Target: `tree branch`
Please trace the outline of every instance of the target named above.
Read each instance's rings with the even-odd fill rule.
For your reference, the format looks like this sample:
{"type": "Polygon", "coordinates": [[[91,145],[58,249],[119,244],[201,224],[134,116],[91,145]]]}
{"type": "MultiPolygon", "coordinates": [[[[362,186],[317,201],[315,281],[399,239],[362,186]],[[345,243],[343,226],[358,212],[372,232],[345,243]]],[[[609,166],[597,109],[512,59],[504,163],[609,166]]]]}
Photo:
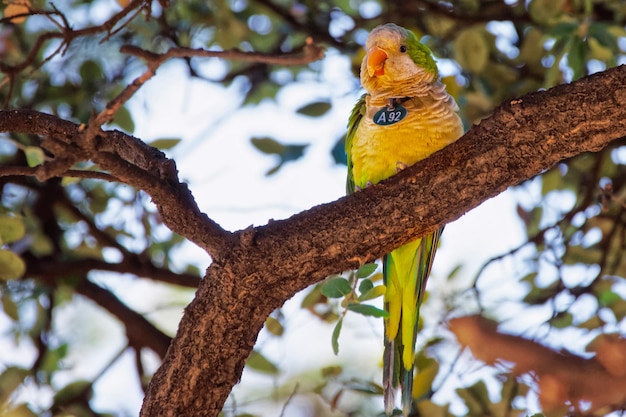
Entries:
{"type": "MultiPolygon", "coordinates": [[[[156,205],[164,221],[171,230],[185,237],[207,251],[215,259],[220,258],[230,251],[232,236],[199,210],[186,184],[179,181],[174,161],[167,159],[163,153],[135,138],[118,131],[101,131],[93,142],[85,143],[81,139],[85,127],[59,118],[55,116],[30,110],[0,110],[0,131],[33,134],[43,137],[41,146],[59,158],[64,160],[65,154],[82,155],[86,158],[90,158],[102,168],[121,181],[148,192],[156,205]]],[[[43,165],[44,172],[47,165],[57,158],[43,165]]]]}
{"type": "Polygon", "coordinates": [[[139,349],[143,347],[149,347],[158,355],[162,358],[165,356],[171,339],[165,334],[148,321],[141,315],[121,302],[116,296],[107,290],[95,284],[84,277],[80,281],[75,290],[80,294],[92,300],[109,312],[123,323],[129,343],[129,345],[139,349]]]}
{"type": "Polygon", "coordinates": [[[123,45],[120,50],[123,53],[131,54],[142,58],[149,62],[154,62],[161,63],[172,58],[210,57],[234,60],[240,62],[245,62],[260,63],[284,66],[305,65],[323,58],[325,50],[325,48],[314,43],[312,39],[308,38],[301,52],[276,54],[271,54],[260,52],[246,52],[234,49],[223,51],[217,51],[198,48],[175,47],[162,54],[158,54],[147,51],[132,45],[123,45]]]}
{"type": "Polygon", "coordinates": [[[564,352],[557,352],[538,343],[517,336],[499,333],[496,324],[479,316],[469,316],[451,320],[449,326],[461,344],[470,348],[475,357],[491,365],[503,361],[515,364],[512,370],[514,374],[519,375],[530,372],[538,379],[542,408],[547,412],[559,409],[568,402],[575,409],[581,411],[587,402],[591,404],[590,413],[606,407],[621,407],[626,404],[626,340],[605,335],[596,340],[595,347],[596,357],[588,359],[564,352]]]}
{"type": "Polygon", "coordinates": [[[161,367],[154,376],[145,397],[141,416],[173,416],[191,413],[198,416],[217,416],[234,384],[239,380],[245,361],[268,314],[300,290],[334,272],[351,268],[380,257],[391,250],[458,218],[487,199],[549,168],[558,162],[584,152],[599,151],[611,141],[626,136],[626,67],[620,67],[545,91],[533,93],[505,103],[496,109],[492,116],[470,130],[462,139],[388,180],[330,204],[318,206],[285,220],[237,232],[239,240],[227,257],[213,262],[201,284],[195,298],[186,309],[177,334],[161,367]]]}

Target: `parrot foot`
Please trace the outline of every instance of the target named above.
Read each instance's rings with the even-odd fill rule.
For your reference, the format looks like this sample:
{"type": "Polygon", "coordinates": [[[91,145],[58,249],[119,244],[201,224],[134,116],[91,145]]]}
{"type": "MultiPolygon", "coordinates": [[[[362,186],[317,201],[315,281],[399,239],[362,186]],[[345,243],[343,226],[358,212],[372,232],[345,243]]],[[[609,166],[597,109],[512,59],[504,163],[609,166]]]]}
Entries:
{"type": "Polygon", "coordinates": [[[398,173],[406,169],[408,166],[404,163],[400,161],[396,162],[396,173],[398,173]]]}
{"type": "MultiPolygon", "coordinates": [[[[365,188],[369,187],[373,185],[371,181],[368,181],[365,186],[364,188],[365,188]]],[[[364,189],[360,187],[358,187],[360,186],[355,185],[355,191],[361,191],[364,189]]]]}

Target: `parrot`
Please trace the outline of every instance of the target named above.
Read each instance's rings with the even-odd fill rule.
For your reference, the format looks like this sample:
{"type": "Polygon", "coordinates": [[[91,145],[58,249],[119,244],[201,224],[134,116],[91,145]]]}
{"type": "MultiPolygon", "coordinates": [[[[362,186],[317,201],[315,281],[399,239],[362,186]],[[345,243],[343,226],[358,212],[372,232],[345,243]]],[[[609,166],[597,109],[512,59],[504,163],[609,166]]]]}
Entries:
{"type": "MultiPolygon", "coordinates": [[[[392,23],[375,27],[369,34],[365,44],[365,53],[360,70],[360,81],[365,91],[352,110],[348,124],[345,145],[348,169],[347,190],[349,194],[379,182],[424,159],[460,138],[464,131],[457,104],[440,79],[437,65],[429,48],[421,42],[412,31],[392,23]]],[[[383,297],[384,310],[388,313],[384,320],[383,387],[385,414],[393,415],[397,391],[400,386],[403,417],[411,413],[415,348],[419,319],[419,310],[434,257],[443,228],[434,232],[410,242],[384,256],[382,260],[385,291],[383,297]]]]}

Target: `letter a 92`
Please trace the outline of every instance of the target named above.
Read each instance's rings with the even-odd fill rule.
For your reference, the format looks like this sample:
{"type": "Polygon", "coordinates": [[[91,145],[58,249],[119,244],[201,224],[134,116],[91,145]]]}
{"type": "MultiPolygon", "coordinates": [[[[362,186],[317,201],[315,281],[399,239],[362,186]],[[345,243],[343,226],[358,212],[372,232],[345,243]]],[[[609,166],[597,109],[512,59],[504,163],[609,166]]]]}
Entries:
{"type": "Polygon", "coordinates": [[[404,107],[397,105],[391,110],[384,108],[375,113],[373,120],[375,124],[383,126],[390,125],[394,124],[402,120],[406,117],[407,111],[404,107]]]}

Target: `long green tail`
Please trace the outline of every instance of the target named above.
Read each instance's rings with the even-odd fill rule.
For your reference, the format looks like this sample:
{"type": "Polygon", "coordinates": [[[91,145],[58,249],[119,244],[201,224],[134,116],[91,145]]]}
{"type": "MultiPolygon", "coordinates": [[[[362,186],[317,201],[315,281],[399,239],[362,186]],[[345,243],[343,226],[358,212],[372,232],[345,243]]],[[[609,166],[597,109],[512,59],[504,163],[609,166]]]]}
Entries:
{"type": "Polygon", "coordinates": [[[432,234],[422,237],[395,250],[383,258],[383,279],[387,288],[384,301],[386,310],[389,314],[389,318],[385,319],[385,340],[383,380],[385,411],[388,416],[392,415],[395,405],[395,397],[397,386],[401,386],[402,396],[402,411],[404,416],[408,417],[412,408],[412,395],[415,346],[419,321],[419,310],[438,244],[443,228],[432,234]]]}

